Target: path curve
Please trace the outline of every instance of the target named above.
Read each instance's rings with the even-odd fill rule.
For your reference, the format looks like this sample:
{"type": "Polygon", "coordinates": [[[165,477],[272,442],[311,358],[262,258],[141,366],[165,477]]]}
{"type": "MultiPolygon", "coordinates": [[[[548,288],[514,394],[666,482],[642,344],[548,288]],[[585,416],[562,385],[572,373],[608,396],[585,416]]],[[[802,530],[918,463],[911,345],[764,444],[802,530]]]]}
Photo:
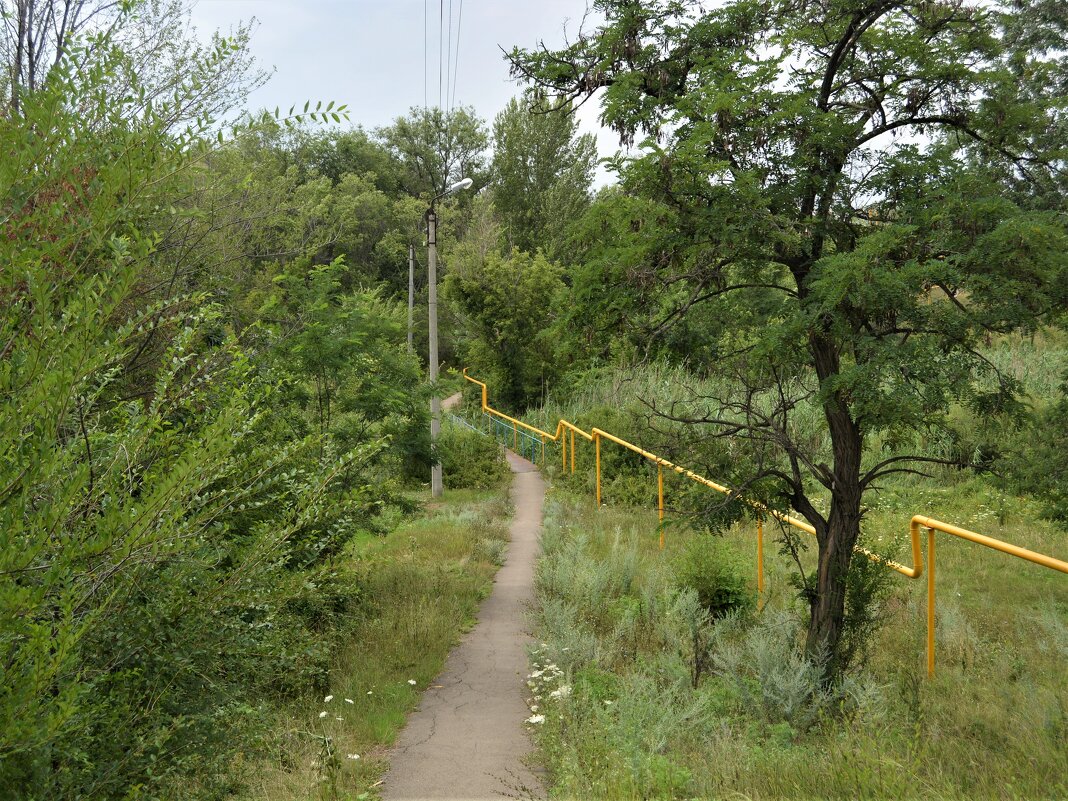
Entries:
{"type": "Polygon", "coordinates": [[[510,529],[511,539],[505,564],[497,572],[492,592],[480,609],[477,624],[449,655],[442,674],[424,694],[418,709],[411,715],[394,748],[382,795],[385,801],[414,801],[418,799],[467,799],[539,798],[544,795],[539,778],[523,763],[533,748],[522,721],[530,714],[524,700],[527,667],[525,611],[533,599],[533,580],[545,487],[536,466],[516,455],[506,452],[513,475],[511,496],[515,512],[510,529]]]}

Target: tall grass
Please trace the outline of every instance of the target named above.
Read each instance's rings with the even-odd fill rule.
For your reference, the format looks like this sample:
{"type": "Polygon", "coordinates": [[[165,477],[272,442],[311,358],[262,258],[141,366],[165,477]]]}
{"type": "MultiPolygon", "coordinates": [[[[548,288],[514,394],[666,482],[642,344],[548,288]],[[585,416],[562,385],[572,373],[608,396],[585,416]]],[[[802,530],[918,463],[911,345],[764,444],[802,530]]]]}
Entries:
{"type": "MultiPolygon", "coordinates": [[[[594,509],[588,501],[557,490],[552,493],[539,581],[538,633],[544,644],[535,659],[559,666],[566,693],[543,697],[544,722],[534,726],[556,798],[1062,798],[1068,796],[1065,756],[1068,751],[1068,673],[1064,669],[1068,589],[1062,575],[950,537],[939,543],[938,674],[933,682],[924,678],[924,584],[902,578],[893,586],[869,660],[847,682],[828,695],[795,647],[803,611],[788,580],[795,567],[771,547],[765,549],[768,587],[761,612],[711,622],[705,643],[711,665],[694,687],[691,678],[695,652],[692,619],[674,567],[697,534],[678,526],[669,530],[665,552],[658,551],[655,512],[617,508],[594,509]]],[[[865,538],[903,543],[905,510],[939,510],[940,516],[1047,553],[1063,553],[1063,535],[1035,518],[1034,504],[997,493],[982,479],[966,478],[946,487],[901,480],[882,490],[868,516],[865,538]]],[[[739,525],[724,537],[738,553],[754,554],[752,527],[739,525]]]]}
{"type": "Polygon", "coordinates": [[[1008,335],[996,338],[984,350],[984,354],[999,371],[1019,381],[1032,401],[1040,405],[1056,395],[1068,375],[1068,333],[1051,329],[1043,329],[1032,336],[1008,335]]]}

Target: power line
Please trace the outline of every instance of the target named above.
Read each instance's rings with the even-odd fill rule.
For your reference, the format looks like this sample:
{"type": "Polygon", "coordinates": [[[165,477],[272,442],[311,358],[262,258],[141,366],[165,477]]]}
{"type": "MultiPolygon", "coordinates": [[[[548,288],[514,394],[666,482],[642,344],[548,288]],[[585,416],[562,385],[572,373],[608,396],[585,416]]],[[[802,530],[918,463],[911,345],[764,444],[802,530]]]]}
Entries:
{"type": "Polygon", "coordinates": [[[451,104],[449,99],[449,95],[451,82],[450,78],[452,73],[452,30],[453,8],[453,0],[449,0],[448,36],[447,40],[448,46],[446,61],[445,92],[446,115],[451,111],[451,104]]]}
{"type": "Polygon", "coordinates": [[[460,37],[462,18],[463,0],[459,0],[459,4],[456,33],[456,42],[455,59],[452,74],[453,85],[452,92],[452,98],[449,105],[450,113],[455,103],[456,95],[456,86],[458,78],[458,65],[460,50],[460,37]]]}
{"type": "Polygon", "coordinates": [[[424,0],[424,113],[427,109],[428,103],[428,4],[429,0],[424,0]]]}
{"type": "Polygon", "coordinates": [[[442,89],[443,67],[442,61],[443,53],[442,36],[444,32],[444,0],[439,0],[439,88],[438,109],[442,108],[442,89]]]}

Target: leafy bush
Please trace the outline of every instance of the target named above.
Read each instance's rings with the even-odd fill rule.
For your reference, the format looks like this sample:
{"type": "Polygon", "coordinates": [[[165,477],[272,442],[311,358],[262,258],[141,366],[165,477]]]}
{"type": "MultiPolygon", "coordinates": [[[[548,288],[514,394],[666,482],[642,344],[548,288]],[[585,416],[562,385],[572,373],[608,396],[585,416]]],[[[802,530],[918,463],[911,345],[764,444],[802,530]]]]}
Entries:
{"type": "MultiPolygon", "coordinates": [[[[322,688],[336,643],[362,593],[352,577],[330,563],[357,532],[369,530],[392,504],[396,464],[383,455],[392,434],[405,429],[417,401],[418,363],[402,354],[401,315],[373,293],[341,298],[337,262],[315,268],[299,257],[283,266],[245,263],[250,281],[263,282],[261,318],[251,325],[209,278],[221,257],[206,247],[186,264],[175,261],[198,247],[197,226],[212,227],[209,210],[188,204],[212,205],[211,156],[222,147],[200,138],[211,120],[174,130],[196,86],[181,84],[157,98],[134,83],[118,98],[112,89],[128,63],[103,34],[56,64],[44,84],[22,98],[19,112],[0,116],[0,201],[6,226],[0,240],[0,608],[0,786],[10,799],[213,798],[230,793],[234,753],[253,749],[279,702],[322,688]],[[369,375],[388,375],[389,392],[372,395],[364,382],[369,375]]],[[[220,42],[202,68],[227,70],[232,43],[220,42]]]]}
{"type": "Polygon", "coordinates": [[[493,439],[478,432],[456,425],[445,425],[442,430],[438,442],[438,454],[442,467],[444,484],[449,488],[458,489],[462,488],[485,489],[500,487],[506,482],[510,472],[502,450],[493,439]]]}
{"type": "Polygon", "coordinates": [[[1062,386],[1060,396],[1054,404],[1036,414],[1024,430],[1024,436],[1011,439],[1001,466],[1015,489],[1033,494],[1043,503],[1045,516],[1068,529],[1068,383],[1062,386]]]}
{"type": "Polygon", "coordinates": [[[754,591],[749,585],[748,575],[752,570],[752,564],[747,562],[724,541],[713,536],[704,535],[693,538],[675,560],[675,575],[678,586],[695,590],[700,604],[714,618],[720,618],[732,612],[751,609],[755,601],[754,591]]]}
{"type": "Polygon", "coordinates": [[[826,685],[822,665],[805,657],[798,641],[798,621],[787,613],[780,612],[766,615],[753,626],[740,626],[738,616],[733,616],[716,628],[712,645],[712,660],[715,673],[733,687],[748,708],[761,710],[770,723],[786,722],[795,731],[806,731],[824,714],[847,713],[877,713],[881,696],[875,686],[846,677],[833,685],[826,685]]]}

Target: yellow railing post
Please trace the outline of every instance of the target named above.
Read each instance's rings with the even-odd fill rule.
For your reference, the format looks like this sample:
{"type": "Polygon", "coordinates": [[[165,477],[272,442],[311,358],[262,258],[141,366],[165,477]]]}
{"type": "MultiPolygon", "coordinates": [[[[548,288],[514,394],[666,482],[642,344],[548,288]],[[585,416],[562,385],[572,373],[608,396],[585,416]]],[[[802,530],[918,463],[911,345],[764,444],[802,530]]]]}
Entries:
{"type": "Polygon", "coordinates": [[[601,505],[601,470],[600,447],[600,437],[594,434],[595,452],[596,474],[596,503],[599,509],[601,505]]]}
{"type": "Polygon", "coordinates": [[[914,543],[918,539],[920,526],[928,529],[928,551],[927,648],[927,658],[928,676],[933,677],[935,668],[936,612],[935,573],[935,543],[936,531],[940,531],[1063,573],[1068,573],[1068,563],[1049,556],[1042,554],[928,517],[917,515],[910,520],[910,532],[914,543]]]}
{"type": "Polygon", "coordinates": [[[561,438],[561,447],[562,469],[563,472],[566,472],[567,468],[567,440],[566,436],[561,438]]]}
{"type": "Polygon", "coordinates": [[[664,520],[664,493],[663,472],[662,467],[658,462],[658,505],[659,527],[659,546],[662,551],[664,547],[664,532],[663,528],[664,520]]]}
{"type": "Polygon", "coordinates": [[[935,669],[935,541],[936,533],[934,528],[928,528],[927,569],[928,573],[927,580],[928,595],[927,600],[927,673],[929,679],[934,677],[935,669]]]}
{"type": "Polygon", "coordinates": [[[757,524],[757,583],[758,593],[763,594],[764,590],[764,575],[763,552],[763,519],[758,517],[757,524]]]}
{"type": "Polygon", "coordinates": [[[571,463],[570,465],[572,475],[575,471],[575,433],[573,429],[570,432],[570,459],[571,463]]]}

